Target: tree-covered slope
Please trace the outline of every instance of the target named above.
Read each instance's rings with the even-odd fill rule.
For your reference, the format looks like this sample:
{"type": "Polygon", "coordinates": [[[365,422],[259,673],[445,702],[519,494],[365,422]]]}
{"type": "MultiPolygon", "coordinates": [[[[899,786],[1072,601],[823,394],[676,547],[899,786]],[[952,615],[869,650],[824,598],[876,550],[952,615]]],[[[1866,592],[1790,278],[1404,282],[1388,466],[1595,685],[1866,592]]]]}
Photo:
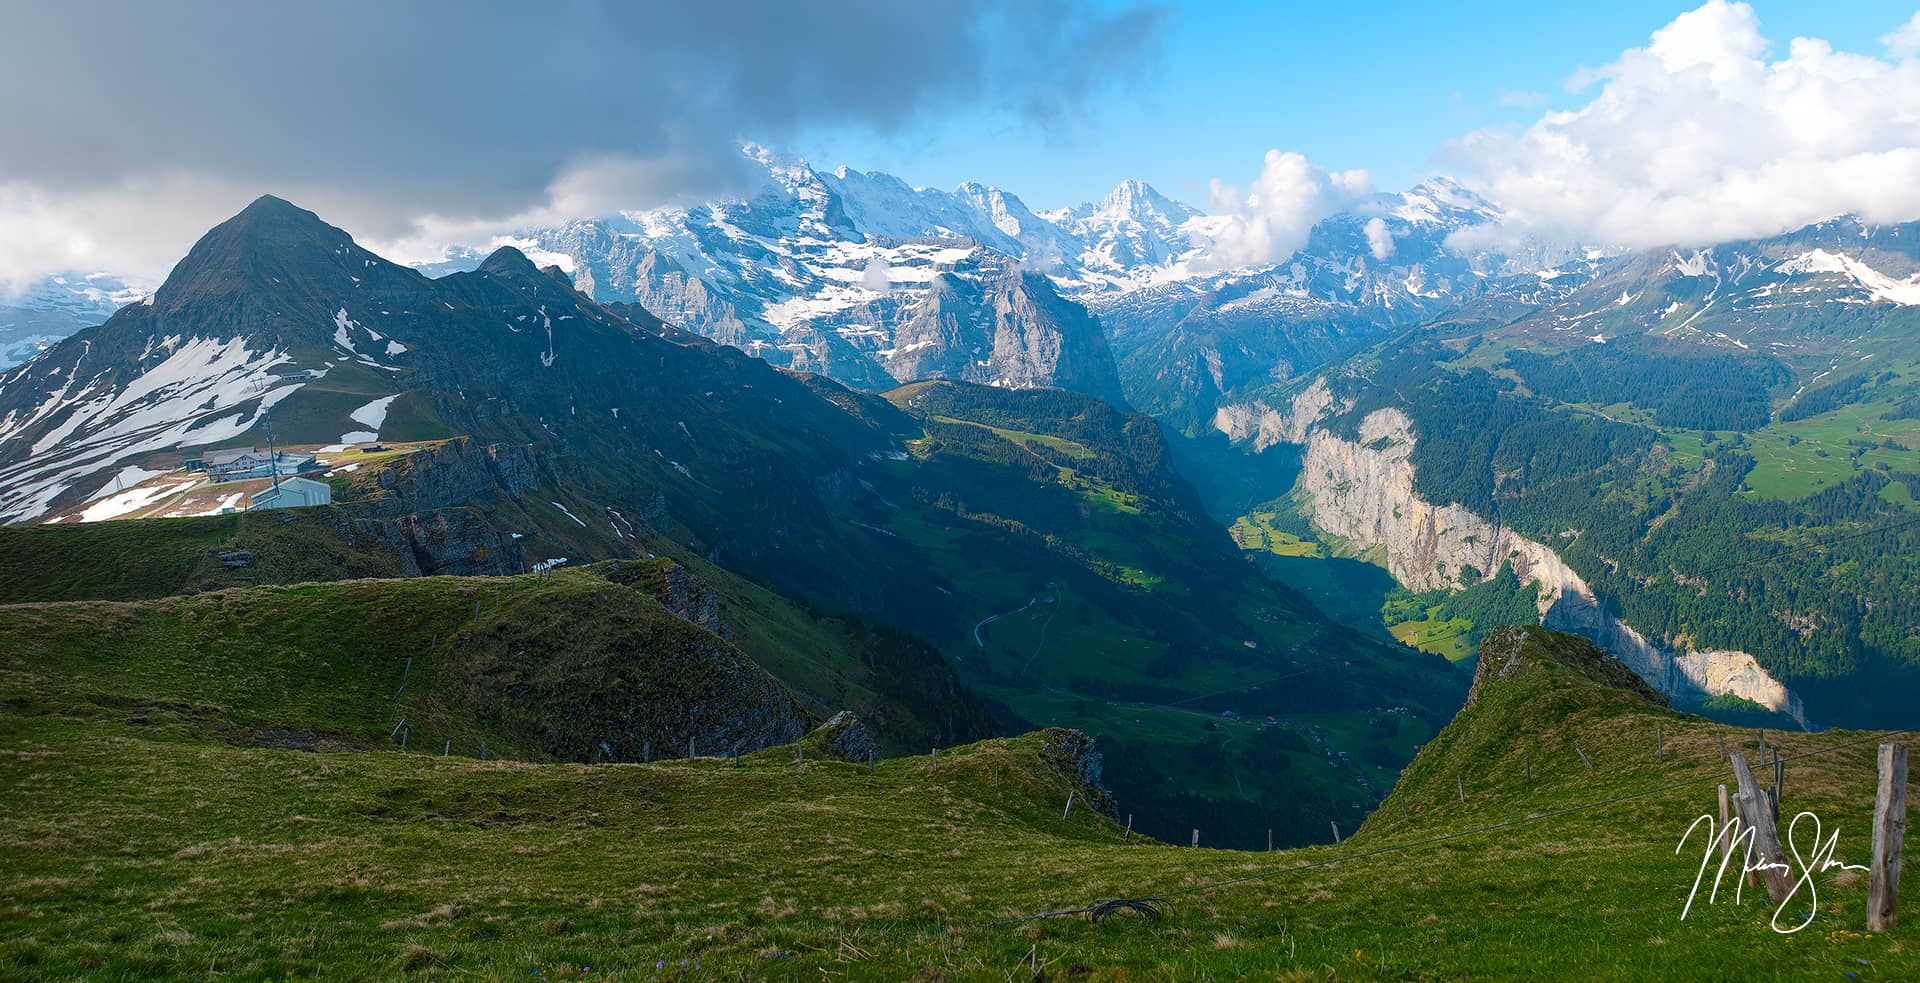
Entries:
{"type": "MultiPolygon", "coordinates": [[[[1411,425],[1414,491],[1435,506],[1453,505],[1552,548],[1629,626],[1674,650],[1743,651],[1805,700],[1810,717],[1822,724],[1904,726],[1920,689],[1920,619],[1911,558],[1920,541],[1914,510],[1920,498],[1920,429],[1898,418],[1897,402],[1920,389],[1920,366],[1913,347],[1870,337],[1826,379],[1799,376],[1793,360],[1682,341],[1631,337],[1603,344],[1542,344],[1522,326],[1481,334],[1442,324],[1395,339],[1325,376],[1331,404],[1311,428],[1354,443],[1367,416],[1384,408],[1404,413],[1411,425]]],[[[1285,406],[1286,394],[1273,393],[1268,404],[1285,406]]],[[[1895,331],[1897,316],[1876,330],[1895,331]]]]}

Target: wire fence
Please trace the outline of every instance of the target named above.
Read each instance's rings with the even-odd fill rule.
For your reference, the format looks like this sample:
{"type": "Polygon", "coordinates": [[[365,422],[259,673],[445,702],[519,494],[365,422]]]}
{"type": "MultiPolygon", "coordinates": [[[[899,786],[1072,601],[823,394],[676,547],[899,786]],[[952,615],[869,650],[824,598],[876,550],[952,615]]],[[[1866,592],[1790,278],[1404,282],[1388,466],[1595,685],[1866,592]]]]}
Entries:
{"type": "MultiPolygon", "coordinates": [[[[1157,918],[1161,905],[1173,899],[1385,855],[1395,854],[1487,833],[1496,832],[1669,793],[1681,789],[1723,782],[1736,775],[1731,767],[1725,771],[1500,822],[1492,823],[1312,862],[1265,870],[1227,879],[1130,897],[1108,898],[1075,907],[1039,912],[986,922],[981,927],[992,928],[1013,926],[1048,919],[1086,915],[1099,919],[1122,910],[1131,910],[1157,918]]],[[[1912,735],[1906,730],[1863,738],[1796,754],[1778,757],[1783,762],[1812,758],[1863,745],[1877,744],[1912,735]]]]}

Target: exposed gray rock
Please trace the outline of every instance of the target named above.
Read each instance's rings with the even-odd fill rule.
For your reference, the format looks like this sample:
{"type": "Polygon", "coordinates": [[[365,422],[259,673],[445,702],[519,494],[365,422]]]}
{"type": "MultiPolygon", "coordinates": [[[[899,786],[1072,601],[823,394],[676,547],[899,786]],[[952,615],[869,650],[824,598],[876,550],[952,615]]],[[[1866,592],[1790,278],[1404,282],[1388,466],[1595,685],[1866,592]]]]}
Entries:
{"type": "MultiPolygon", "coordinates": [[[[1749,653],[1733,651],[1668,651],[1607,611],[1589,585],[1549,547],[1487,520],[1456,503],[1439,507],[1420,498],[1414,488],[1414,469],[1410,459],[1415,440],[1409,419],[1397,408],[1378,409],[1362,419],[1358,441],[1345,440],[1300,418],[1302,409],[1317,417],[1327,402],[1297,398],[1291,412],[1238,428],[1243,437],[1267,434],[1283,440],[1305,433],[1306,452],[1295,492],[1314,525],[1343,542],[1353,556],[1377,551],[1396,580],[1411,590],[1458,589],[1473,570],[1484,580],[1509,564],[1519,579],[1539,587],[1538,605],[1543,626],[1585,636],[1636,671],[1662,693],[1684,703],[1722,694],[1739,696],[1808,724],[1800,697],[1770,676],[1749,653]]],[[[1233,414],[1227,422],[1237,424],[1246,419],[1233,414]]]]}
{"type": "Polygon", "coordinates": [[[824,753],[841,760],[863,763],[879,753],[878,745],[871,731],[851,711],[841,710],[808,735],[807,743],[820,749],[824,753]]]}
{"type": "Polygon", "coordinates": [[[1092,738],[1076,729],[1054,728],[1044,731],[1041,756],[1043,763],[1074,785],[1077,802],[1111,816],[1115,808],[1114,800],[1103,784],[1102,774],[1103,760],[1092,738]]]}

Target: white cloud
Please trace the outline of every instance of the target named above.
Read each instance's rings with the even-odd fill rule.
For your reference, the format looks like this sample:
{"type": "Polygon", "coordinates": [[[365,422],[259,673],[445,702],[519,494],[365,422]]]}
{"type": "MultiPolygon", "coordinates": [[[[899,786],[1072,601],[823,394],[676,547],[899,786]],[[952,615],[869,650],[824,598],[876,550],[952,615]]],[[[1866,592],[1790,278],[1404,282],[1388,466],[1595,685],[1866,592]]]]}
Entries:
{"type": "Polygon", "coordinates": [[[1367,222],[1364,228],[1364,232],[1371,253],[1376,260],[1385,261],[1393,254],[1396,248],[1393,237],[1384,220],[1379,217],[1374,217],[1367,222]]]}
{"type": "Polygon", "coordinates": [[[1224,269],[1272,264],[1283,261],[1304,246],[1313,224],[1353,205],[1370,191],[1370,179],[1364,170],[1329,172],[1310,163],[1302,154],[1268,150],[1260,174],[1246,194],[1217,180],[1210,182],[1209,202],[1213,211],[1223,218],[1212,228],[1212,240],[1194,265],[1201,268],[1224,269]]]}
{"type": "Polygon", "coordinates": [[[787,144],[816,133],[893,134],[956,109],[994,113],[1013,125],[1058,130],[1101,94],[1155,72],[1172,9],[1147,3],[1107,4],[1094,9],[1055,0],[999,0],[927,5],[851,0],[825,16],[812,5],[779,2],[504,4],[462,5],[346,0],[323,4],[178,3],[8,5],[0,49],[0,290],[51,273],[104,266],[134,278],[158,275],[203,232],[263,192],[287,197],[371,242],[411,243],[427,251],[436,232],[498,233],[524,218],[576,218],[730,193],[743,134],[787,144]]]}
{"type": "Polygon", "coordinates": [[[1627,247],[1698,244],[1783,232],[1846,212],[1880,223],[1920,219],[1920,61],[1911,58],[1907,40],[1920,40],[1920,17],[1886,39],[1899,61],[1837,51],[1822,39],[1794,38],[1783,57],[1771,58],[1755,12],[1745,4],[1713,0],[1653,33],[1646,47],[1630,49],[1604,68],[1583,71],[1571,85],[1600,87],[1581,109],[1546,113],[1527,128],[1477,130],[1454,145],[1449,153],[1479,176],[1478,189],[1505,206],[1506,225],[1470,234],[1476,246],[1531,236],[1627,247]]]}
{"type": "Polygon", "coordinates": [[[0,297],[26,288],[39,276],[56,272],[108,271],[143,289],[157,285],[160,278],[207,228],[206,215],[232,214],[245,206],[252,196],[224,182],[191,176],[170,175],[121,181],[83,193],[53,194],[21,180],[0,182],[0,297]]]}
{"type": "Polygon", "coordinates": [[[1894,31],[1879,39],[1893,57],[1903,59],[1911,58],[1920,53],[1920,12],[1916,12],[1910,19],[1894,31]]]}

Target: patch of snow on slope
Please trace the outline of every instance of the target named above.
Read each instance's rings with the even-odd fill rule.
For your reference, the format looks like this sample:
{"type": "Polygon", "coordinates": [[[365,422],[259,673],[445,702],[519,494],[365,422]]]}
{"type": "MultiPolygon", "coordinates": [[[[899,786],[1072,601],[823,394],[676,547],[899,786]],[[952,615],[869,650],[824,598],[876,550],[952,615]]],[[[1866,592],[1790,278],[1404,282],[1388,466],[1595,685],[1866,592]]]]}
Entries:
{"type": "Polygon", "coordinates": [[[570,519],[574,521],[583,528],[587,527],[585,522],[581,520],[576,516],[565,506],[557,501],[553,501],[552,504],[566,515],[570,519]]]}
{"type": "Polygon", "coordinates": [[[1920,276],[1897,280],[1852,257],[1830,253],[1822,249],[1815,249],[1783,262],[1776,268],[1779,272],[1791,274],[1835,273],[1849,277],[1877,298],[1902,306],[1920,305],[1920,276]]]}
{"type": "Polygon", "coordinates": [[[129,489],[91,506],[80,514],[80,522],[97,522],[115,518],[147,508],[190,486],[195,482],[189,481],[184,483],[163,484],[129,489]]]}
{"type": "Polygon", "coordinates": [[[111,493],[133,488],[154,477],[168,473],[163,471],[151,471],[132,464],[121,469],[117,474],[98,490],[88,497],[86,501],[93,501],[111,493]]]}
{"type": "Polygon", "coordinates": [[[336,327],[332,337],[336,345],[351,353],[358,354],[353,341],[349,332],[349,328],[358,326],[357,322],[350,320],[344,306],[335,313],[334,320],[336,327]]]}
{"type": "Polygon", "coordinates": [[[288,384],[271,369],[292,359],[281,351],[253,352],[242,338],[223,340],[197,336],[179,347],[166,359],[119,386],[86,398],[110,373],[93,374],[79,392],[68,396],[86,354],[76,362],[64,385],[27,419],[0,433],[0,446],[26,438],[29,429],[42,421],[60,420],[54,430],[36,440],[30,455],[0,470],[0,521],[26,521],[43,515],[77,484],[102,482],[123,459],[166,449],[215,443],[238,437],[254,425],[263,411],[300,388],[301,383],[288,384]]]}
{"type": "Polygon", "coordinates": [[[396,399],[398,393],[372,401],[352,411],[349,415],[353,421],[364,424],[377,432],[382,426],[391,404],[396,399]]]}

